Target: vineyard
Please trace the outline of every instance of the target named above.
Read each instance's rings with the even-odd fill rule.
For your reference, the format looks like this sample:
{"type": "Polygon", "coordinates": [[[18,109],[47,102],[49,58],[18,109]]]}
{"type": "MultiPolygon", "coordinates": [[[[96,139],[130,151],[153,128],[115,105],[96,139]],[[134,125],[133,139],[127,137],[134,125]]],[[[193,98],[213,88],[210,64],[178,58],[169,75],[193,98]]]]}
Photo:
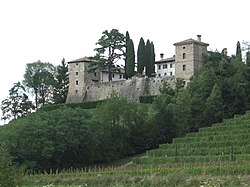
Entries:
{"type": "Polygon", "coordinates": [[[214,186],[244,186],[250,182],[250,178],[246,176],[250,174],[250,113],[233,119],[227,120],[220,124],[215,124],[210,127],[202,128],[196,133],[189,133],[184,137],[174,139],[172,144],[163,144],[157,149],[148,151],[142,156],[134,157],[130,163],[117,167],[98,167],[78,169],[72,169],[61,172],[43,174],[27,175],[22,179],[23,186],[42,186],[48,184],[58,185],[87,186],[167,186],[209,186],[210,184],[214,186]]]}

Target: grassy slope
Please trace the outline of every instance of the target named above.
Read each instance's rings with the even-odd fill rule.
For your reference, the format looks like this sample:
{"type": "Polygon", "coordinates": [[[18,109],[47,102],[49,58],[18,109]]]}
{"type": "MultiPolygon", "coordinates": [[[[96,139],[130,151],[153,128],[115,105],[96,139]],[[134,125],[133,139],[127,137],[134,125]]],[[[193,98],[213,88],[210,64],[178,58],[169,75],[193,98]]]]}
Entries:
{"type": "MultiPolygon", "coordinates": [[[[159,149],[148,151],[144,156],[133,158],[133,164],[117,167],[93,168],[87,172],[84,170],[66,171],[60,174],[52,175],[48,174],[44,175],[39,175],[25,176],[23,179],[23,184],[29,184],[28,186],[51,184],[71,185],[94,186],[200,186],[201,182],[205,186],[213,185],[216,186],[247,186],[250,182],[250,177],[246,176],[250,174],[250,113],[234,119],[226,120],[220,124],[216,124],[211,127],[203,128],[197,133],[191,133],[182,138],[175,139],[172,144],[162,144],[159,149]]],[[[129,158],[126,162],[131,160],[129,158]]]]}

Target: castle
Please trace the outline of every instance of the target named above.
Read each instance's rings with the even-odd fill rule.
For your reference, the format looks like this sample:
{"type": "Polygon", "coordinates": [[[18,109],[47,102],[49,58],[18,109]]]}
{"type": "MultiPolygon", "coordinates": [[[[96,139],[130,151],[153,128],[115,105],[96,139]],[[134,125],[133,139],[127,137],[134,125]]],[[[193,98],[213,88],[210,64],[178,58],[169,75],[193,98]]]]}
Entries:
{"type": "Polygon", "coordinates": [[[104,70],[105,71],[87,72],[90,63],[94,61],[86,57],[68,62],[69,76],[69,87],[67,99],[66,103],[77,103],[87,101],[103,100],[110,96],[114,92],[121,96],[126,97],[128,101],[134,102],[138,102],[141,95],[147,94],[156,95],[160,93],[159,89],[166,80],[173,88],[175,85],[176,78],[181,78],[186,86],[192,76],[197,75],[203,64],[203,55],[207,53],[207,48],[208,44],[201,41],[201,35],[197,35],[197,39],[189,39],[172,44],[175,46],[175,55],[172,57],[164,59],[164,54],[160,55],[161,59],[155,62],[156,68],[156,77],[134,77],[130,79],[125,79],[125,72],[123,71],[112,73],[112,82],[108,82],[108,72],[104,70]]]}

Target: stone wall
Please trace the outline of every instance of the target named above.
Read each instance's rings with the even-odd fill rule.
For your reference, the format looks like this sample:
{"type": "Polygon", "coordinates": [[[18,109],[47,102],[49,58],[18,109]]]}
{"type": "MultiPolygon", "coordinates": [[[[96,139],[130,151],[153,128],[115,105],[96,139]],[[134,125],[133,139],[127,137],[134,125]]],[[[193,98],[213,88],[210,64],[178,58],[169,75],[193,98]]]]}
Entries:
{"type": "Polygon", "coordinates": [[[102,100],[107,98],[111,96],[112,93],[115,93],[119,95],[119,96],[126,97],[128,101],[133,102],[139,102],[139,98],[140,96],[148,93],[149,94],[156,95],[160,93],[159,90],[162,86],[164,81],[168,82],[174,89],[175,84],[175,80],[174,76],[170,76],[168,77],[163,77],[151,78],[141,77],[143,78],[134,77],[130,79],[124,81],[120,81],[100,83],[100,82],[87,85],[86,84],[86,88],[83,89],[83,92],[82,97],[80,102],[87,101],[91,101],[102,100]]]}

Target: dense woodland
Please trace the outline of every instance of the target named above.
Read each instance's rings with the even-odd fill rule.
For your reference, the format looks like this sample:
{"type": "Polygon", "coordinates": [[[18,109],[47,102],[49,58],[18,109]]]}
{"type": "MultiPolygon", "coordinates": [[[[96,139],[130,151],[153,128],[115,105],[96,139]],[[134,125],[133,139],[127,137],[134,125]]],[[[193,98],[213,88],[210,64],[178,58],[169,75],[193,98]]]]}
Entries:
{"type": "MultiPolygon", "coordinates": [[[[161,95],[155,96],[146,95],[141,97],[141,103],[128,103],[125,98],[118,97],[115,93],[108,99],[88,107],[84,103],[76,104],[57,104],[65,102],[66,89],[67,80],[65,76],[67,67],[64,62],[54,70],[52,66],[41,62],[31,65],[27,65],[23,83],[15,84],[19,89],[10,90],[10,97],[3,101],[1,106],[6,119],[13,119],[7,124],[0,127],[0,142],[6,146],[16,165],[23,165],[29,169],[37,170],[78,167],[102,163],[140,153],[146,150],[157,148],[162,143],[171,142],[173,138],[182,136],[188,132],[195,132],[201,127],[209,126],[214,123],[222,122],[226,118],[230,118],[237,114],[244,114],[250,105],[250,55],[248,51],[245,63],[242,59],[240,43],[237,43],[236,56],[229,56],[219,52],[210,52],[204,57],[205,63],[199,75],[192,78],[188,85],[184,90],[182,80],[178,79],[174,90],[165,82],[161,89],[161,95]],[[31,89],[35,97],[34,104],[29,100],[24,88],[31,89]],[[15,104],[15,112],[12,105],[7,105],[8,101],[13,104],[13,98],[19,99],[15,104]],[[37,65],[41,66],[43,71],[36,71],[37,65]],[[56,80],[50,75],[57,76],[56,80]]],[[[134,60],[134,56],[126,57],[126,61],[134,60]]],[[[138,47],[137,56],[140,52],[142,47],[138,47]]],[[[128,44],[134,46],[130,38],[128,44]]],[[[151,76],[152,67],[148,68],[151,76]]],[[[147,42],[145,46],[149,46],[151,42],[147,42]]],[[[127,76],[131,76],[131,72],[127,72],[127,76]]],[[[155,55],[150,55],[151,61],[155,55]]],[[[127,63],[126,68],[132,68],[127,63]]],[[[142,69],[138,63],[137,68],[142,69]]]]}

